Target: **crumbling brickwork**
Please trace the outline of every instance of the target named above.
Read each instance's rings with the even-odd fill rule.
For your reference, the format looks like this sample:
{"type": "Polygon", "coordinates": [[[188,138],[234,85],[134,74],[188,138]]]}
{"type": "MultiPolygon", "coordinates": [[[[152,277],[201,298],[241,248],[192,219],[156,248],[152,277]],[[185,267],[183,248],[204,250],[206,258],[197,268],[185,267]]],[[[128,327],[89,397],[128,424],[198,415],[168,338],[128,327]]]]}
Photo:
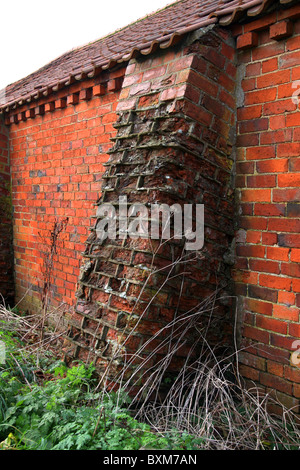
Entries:
{"type": "MultiPolygon", "coordinates": [[[[170,368],[178,371],[186,359],[189,349],[206,326],[209,332],[206,339],[212,346],[218,344],[225,348],[232,345],[232,288],[229,265],[233,263],[230,252],[233,235],[234,197],[232,174],[235,138],[235,102],[234,97],[236,69],[233,62],[235,55],[229,35],[223,31],[213,31],[180,49],[146,59],[129,62],[119,98],[117,132],[103,179],[102,196],[97,204],[111,203],[117,206],[120,196],[127,196],[128,205],[135,203],[152,204],[205,204],[205,244],[201,253],[187,253],[179,240],[160,240],[143,239],[105,240],[101,245],[95,229],[88,240],[79,285],[76,315],[71,318],[73,351],[70,355],[84,359],[96,356],[96,363],[103,370],[111,358],[122,367],[125,355],[129,357],[156,335],[156,352],[146,366],[153,367],[167,352],[169,345],[164,342],[167,331],[162,329],[178,315],[203,309],[198,325],[182,343],[170,368]],[[214,308],[204,307],[208,298],[216,296],[214,308]],[[125,347],[118,350],[125,339],[125,347]]],[[[143,348],[143,355],[149,354],[149,348],[143,348]]],[[[149,347],[155,349],[152,340],[149,347]]],[[[145,370],[140,371],[145,379],[145,370]]],[[[127,375],[133,371],[128,368],[127,375]]]]}

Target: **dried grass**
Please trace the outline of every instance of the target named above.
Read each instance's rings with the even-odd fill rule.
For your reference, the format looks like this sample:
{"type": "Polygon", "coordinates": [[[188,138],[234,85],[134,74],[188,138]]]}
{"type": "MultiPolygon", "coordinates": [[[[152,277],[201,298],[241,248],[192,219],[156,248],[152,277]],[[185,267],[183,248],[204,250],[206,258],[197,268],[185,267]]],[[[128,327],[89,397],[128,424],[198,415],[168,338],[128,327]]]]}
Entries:
{"type": "MultiPolygon", "coordinates": [[[[231,352],[220,357],[218,347],[211,347],[207,339],[207,333],[213,325],[213,313],[218,293],[217,292],[191,311],[177,316],[174,320],[160,330],[134,354],[125,356],[125,363],[121,372],[110,383],[108,369],[104,386],[109,390],[116,382],[121,390],[134,391],[131,406],[137,419],[148,422],[158,434],[165,435],[172,432],[187,433],[199,440],[199,449],[214,450],[279,450],[300,449],[300,437],[299,416],[291,409],[286,408],[273,394],[264,393],[254,382],[249,389],[239,372],[238,350],[235,340],[231,352]],[[198,340],[191,345],[184,364],[180,371],[169,386],[166,393],[161,392],[165,382],[169,377],[168,370],[180,347],[187,342],[188,335],[198,332],[198,340]],[[151,342],[160,337],[165,337],[160,344],[151,348],[151,342]],[[212,321],[203,328],[199,326],[204,316],[212,321]],[[281,410],[281,415],[272,413],[274,406],[281,410]],[[128,371],[132,371],[130,379],[123,380],[128,375],[128,371]],[[167,353],[159,354],[167,348],[167,353]],[[157,354],[161,359],[156,361],[157,354]]],[[[128,340],[128,335],[117,354],[121,351],[128,340]]]]}
{"type": "MultiPolygon", "coordinates": [[[[209,345],[208,332],[214,325],[213,315],[219,291],[215,293],[192,310],[182,314],[176,314],[174,320],[165,326],[152,337],[134,354],[126,356],[126,343],[135,330],[128,331],[101,379],[96,390],[101,387],[104,393],[117,383],[121,398],[124,389],[128,394],[134,389],[134,397],[129,407],[137,419],[150,423],[156,434],[164,436],[169,433],[186,433],[198,439],[199,449],[213,450],[223,450],[300,449],[300,438],[299,415],[282,405],[273,394],[262,394],[260,389],[254,382],[251,388],[246,386],[239,372],[238,350],[234,333],[233,349],[220,357],[217,347],[209,345]],[[170,380],[169,369],[180,348],[189,344],[188,339],[196,330],[198,339],[191,345],[181,369],[168,385],[166,390],[166,381],[170,380]],[[124,365],[120,373],[111,380],[110,367],[114,371],[114,362],[123,354],[124,365]],[[281,416],[275,415],[270,411],[273,405],[281,407],[281,416]],[[207,319],[205,326],[201,326],[203,317],[207,319]],[[131,379],[125,380],[129,371],[131,379]],[[158,345],[158,338],[163,338],[158,345]]],[[[1,328],[18,334],[21,340],[31,344],[36,350],[46,348],[60,340],[65,334],[62,324],[62,315],[56,315],[58,321],[54,327],[46,329],[47,320],[53,317],[53,311],[36,315],[22,316],[0,304],[0,316],[1,328]],[[42,336],[40,333],[41,328],[45,329],[42,336]]],[[[174,274],[173,270],[183,259],[173,261],[166,277],[166,283],[174,274]]]]}
{"type": "Polygon", "coordinates": [[[60,305],[56,308],[40,314],[20,314],[16,307],[12,309],[6,307],[3,298],[0,304],[0,329],[3,331],[11,332],[20,339],[20,344],[24,344],[23,349],[29,350],[33,353],[37,353],[38,351],[45,352],[47,349],[52,347],[54,350],[60,346],[61,339],[65,336],[67,329],[64,323],[64,304],[60,305]]]}

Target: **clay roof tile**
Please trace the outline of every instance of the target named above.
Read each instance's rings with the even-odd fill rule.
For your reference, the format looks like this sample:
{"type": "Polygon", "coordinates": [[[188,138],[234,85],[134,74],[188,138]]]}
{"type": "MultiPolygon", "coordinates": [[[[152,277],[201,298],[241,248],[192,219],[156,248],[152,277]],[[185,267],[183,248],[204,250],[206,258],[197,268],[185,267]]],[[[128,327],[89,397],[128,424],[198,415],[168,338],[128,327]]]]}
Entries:
{"type": "MultiPolygon", "coordinates": [[[[219,23],[226,26],[236,20],[236,15],[240,13],[253,16],[260,14],[270,5],[270,0],[178,0],[178,1],[98,40],[68,52],[57,58],[35,72],[0,91],[0,111],[7,110],[18,102],[21,98],[27,102],[40,96],[45,92],[49,93],[59,82],[60,86],[67,85],[75,78],[77,80],[84,76],[92,76],[95,70],[107,69],[117,63],[126,62],[137,52],[144,54],[150,54],[158,44],[161,48],[170,47],[182,35],[210,24],[219,23]]],[[[277,0],[278,4],[287,4],[294,0],[277,0]]]]}

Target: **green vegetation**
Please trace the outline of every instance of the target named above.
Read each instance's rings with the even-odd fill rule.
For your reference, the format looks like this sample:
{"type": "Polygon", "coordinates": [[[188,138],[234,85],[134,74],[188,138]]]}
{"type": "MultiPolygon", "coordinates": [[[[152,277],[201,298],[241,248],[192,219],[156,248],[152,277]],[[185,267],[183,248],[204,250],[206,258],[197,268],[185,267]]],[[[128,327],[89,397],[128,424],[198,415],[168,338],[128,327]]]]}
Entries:
{"type": "Polygon", "coordinates": [[[94,376],[94,367],[81,364],[69,368],[63,363],[55,361],[55,357],[47,356],[38,358],[39,365],[37,369],[37,357],[33,354],[25,354],[19,341],[9,332],[1,332],[0,339],[6,344],[6,362],[0,366],[0,449],[47,450],[78,450],[82,449],[97,450],[135,450],[143,448],[162,449],[189,449],[195,447],[199,440],[185,433],[171,433],[164,436],[153,432],[150,425],[140,422],[133,418],[128,410],[129,399],[124,392],[106,394],[94,392],[97,383],[94,376]]]}
{"type": "MultiPolygon", "coordinates": [[[[171,378],[166,374],[167,362],[157,363],[147,382],[131,400],[127,394],[131,387],[127,384],[117,392],[106,392],[101,388],[93,365],[81,363],[68,367],[58,359],[60,333],[54,328],[54,334],[45,330],[41,340],[40,327],[46,328],[44,319],[21,314],[18,310],[8,310],[0,306],[0,346],[5,345],[5,361],[0,362],[0,450],[141,450],[145,449],[164,450],[287,450],[300,448],[299,419],[293,414],[293,410],[282,408],[282,417],[269,413],[269,405],[279,405],[269,396],[260,397],[253,385],[253,391],[245,390],[237,371],[228,360],[221,361],[214,356],[201,356],[192,364],[183,368],[177,376],[171,378]],[[163,399],[156,394],[157,400],[148,400],[149,395],[154,396],[161,383],[169,388],[163,399]]],[[[168,361],[174,352],[169,350],[168,361]]]]}

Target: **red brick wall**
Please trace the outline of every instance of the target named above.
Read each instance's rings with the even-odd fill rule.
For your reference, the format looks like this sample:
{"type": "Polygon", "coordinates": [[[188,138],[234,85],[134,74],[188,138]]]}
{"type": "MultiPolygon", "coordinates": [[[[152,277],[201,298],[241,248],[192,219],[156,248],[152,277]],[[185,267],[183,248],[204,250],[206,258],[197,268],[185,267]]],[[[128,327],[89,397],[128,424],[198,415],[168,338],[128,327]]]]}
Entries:
{"type": "Polygon", "coordinates": [[[6,302],[12,306],[14,298],[13,265],[12,236],[12,210],[11,195],[10,178],[9,155],[9,132],[4,123],[4,119],[0,118],[0,292],[6,302]]]}
{"type": "MultiPolygon", "coordinates": [[[[23,304],[32,308],[40,305],[44,265],[43,253],[47,253],[49,233],[55,221],[68,217],[68,224],[60,239],[53,270],[51,303],[73,306],[83,249],[86,255],[93,244],[93,232],[86,243],[96,210],[94,205],[101,194],[101,182],[108,151],[116,138],[106,177],[112,190],[106,193],[109,202],[119,195],[117,182],[130,190],[136,201],[136,189],[143,203],[151,192],[141,191],[141,181],[159,185],[159,194],[163,193],[165,170],[147,175],[140,173],[133,176],[121,164],[121,155],[130,154],[136,168],[141,168],[139,157],[146,151],[150,160],[154,149],[162,163],[167,149],[173,163],[168,166],[168,172],[173,171],[172,189],[177,198],[185,194],[190,201],[205,202],[207,219],[205,248],[208,255],[203,270],[193,271],[195,284],[186,283],[185,302],[190,306],[215,288],[219,279],[230,279],[228,263],[232,263],[232,218],[233,214],[232,167],[235,141],[234,130],[236,116],[238,121],[236,172],[237,202],[236,263],[232,272],[239,301],[240,345],[243,350],[240,354],[241,371],[246,378],[254,380],[267,390],[275,390],[286,404],[297,407],[300,396],[300,369],[290,361],[294,341],[299,338],[299,299],[300,293],[299,190],[300,118],[298,99],[300,75],[300,7],[275,11],[248,24],[232,26],[233,35],[237,37],[239,89],[235,90],[235,57],[233,44],[225,30],[218,30],[219,42],[211,34],[186,48],[183,44],[129,64],[121,93],[119,79],[126,72],[122,69],[100,77],[75,84],[31,105],[20,107],[9,115],[13,206],[16,292],[17,301],[31,288],[23,304]],[[184,172],[176,167],[181,160],[184,164],[184,172]],[[121,174],[115,173],[119,164],[121,174]]],[[[93,282],[110,281],[112,292],[95,285],[86,289],[82,277],[73,321],[82,334],[82,344],[74,342],[76,355],[85,342],[87,352],[90,345],[87,335],[100,329],[97,345],[116,340],[129,307],[128,299],[123,299],[122,275],[112,275],[112,265],[123,265],[123,275],[141,286],[140,271],[126,268],[127,250],[119,250],[106,251],[109,262],[104,265],[104,274],[93,264],[93,282]],[[96,308],[97,301],[109,309],[96,308]]],[[[169,294],[162,295],[152,314],[172,316],[171,299],[169,294]]],[[[131,255],[138,255],[131,267],[144,256],[142,247],[129,247],[131,255]]],[[[132,350],[143,341],[145,329],[138,332],[132,350]]],[[[145,324],[152,333],[158,324],[150,316],[145,324]]],[[[220,308],[219,320],[224,318],[224,312],[233,311],[229,304],[220,308]]],[[[2,156],[7,157],[6,138],[2,139],[2,156]]]]}
{"type": "Polygon", "coordinates": [[[268,391],[275,390],[286,405],[295,406],[300,396],[300,369],[291,363],[291,353],[295,350],[292,343],[300,337],[299,315],[300,297],[300,163],[300,115],[298,98],[300,84],[300,38],[300,9],[297,7],[290,11],[277,12],[239,28],[237,43],[239,50],[239,67],[242,77],[240,95],[241,102],[238,111],[238,131],[237,184],[240,210],[239,227],[237,234],[237,259],[235,275],[237,290],[242,300],[240,307],[244,321],[242,346],[247,348],[240,354],[241,370],[244,376],[261,384],[268,391]],[[291,21],[286,20],[290,15],[291,21]]]}
{"type": "Polygon", "coordinates": [[[31,310],[40,306],[45,270],[45,254],[49,257],[50,235],[54,223],[68,217],[68,223],[64,232],[60,235],[54,260],[50,293],[51,302],[53,306],[63,303],[71,307],[74,303],[81,256],[91,223],[90,217],[94,214],[94,205],[101,191],[101,177],[104,170],[103,164],[108,158],[107,152],[111,146],[111,138],[116,133],[113,124],[117,118],[115,112],[119,90],[113,90],[119,87],[113,80],[124,75],[121,69],[113,73],[101,77],[102,89],[97,81],[87,80],[50,96],[37,104],[19,109],[17,114],[10,117],[10,142],[12,185],[12,194],[14,210],[14,246],[16,290],[17,302],[27,293],[20,306],[31,310]]]}

